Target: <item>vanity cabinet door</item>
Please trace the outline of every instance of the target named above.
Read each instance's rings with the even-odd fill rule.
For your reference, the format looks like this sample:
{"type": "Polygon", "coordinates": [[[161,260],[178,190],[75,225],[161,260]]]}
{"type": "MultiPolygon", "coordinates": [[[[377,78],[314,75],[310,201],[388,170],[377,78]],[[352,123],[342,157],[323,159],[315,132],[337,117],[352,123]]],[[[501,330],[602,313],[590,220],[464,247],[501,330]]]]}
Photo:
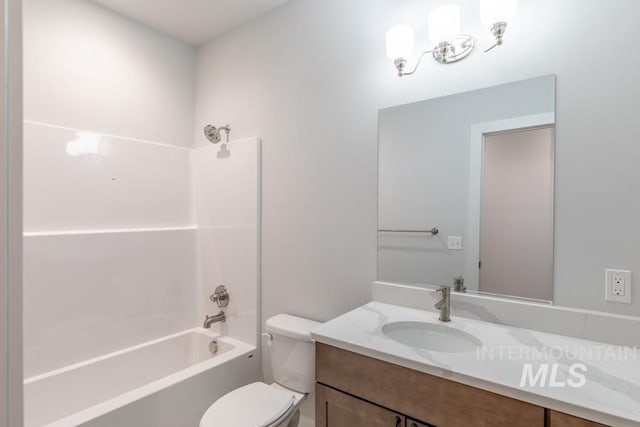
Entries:
{"type": "Polygon", "coordinates": [[[316,427],[405,427],[406,420],[404,416],[376,405],[367,402],[316,383],[316,427]]]}
{"type": "Polygon", "coordinates": [[[552,410],[548,410],[547,417],[547,427],[606,427],[605,425],[591,421],[566,414],[552,410]]]}

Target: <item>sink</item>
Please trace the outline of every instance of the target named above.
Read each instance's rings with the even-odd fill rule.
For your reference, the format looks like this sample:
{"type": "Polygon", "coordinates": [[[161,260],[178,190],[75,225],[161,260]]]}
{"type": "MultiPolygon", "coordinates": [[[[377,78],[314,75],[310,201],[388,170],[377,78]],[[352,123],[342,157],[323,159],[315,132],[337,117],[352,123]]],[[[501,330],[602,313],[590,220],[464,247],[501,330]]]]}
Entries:
{"type": "Polygon", "coordinates": [[[429,351],[455,353],[472,352],[481,347],[482,343],[479,339],[470,334],[452,327],[437,324],[422,322],[395,322],[386,324],[382,327],[382,331],[386,336],[395,341],[408,346],[429,351]]]}

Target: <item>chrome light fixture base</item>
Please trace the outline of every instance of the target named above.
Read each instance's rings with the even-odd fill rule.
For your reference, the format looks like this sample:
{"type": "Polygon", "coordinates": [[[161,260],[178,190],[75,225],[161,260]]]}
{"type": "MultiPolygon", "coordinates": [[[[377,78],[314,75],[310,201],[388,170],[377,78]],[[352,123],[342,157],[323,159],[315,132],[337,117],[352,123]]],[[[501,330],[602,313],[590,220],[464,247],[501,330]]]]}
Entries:
{"type": "Polygon", "coordinates": [[[448,64],[457,62],[469,56],[475,48],[475,40],[472,36],[466,35],[460,35],[451,40],[439,43],[433,50],[432,54],[434,59],[441,64],[448,64]]]}
{"type": "Polygon", "coordinates": [[[405,70],[407,62],[405,59],[401,58],[397,58],[396,60],[395,58],[394,64],[396,68],[398,71],[398,76],[401,77],[405,75],[405,70]]]}
{"type": "Polygon", "coordinates": [[[507,22],[498,22],[494,24],[493,25],[491,29],[491,30],[496,40],[496,45],[500,46],[501,45],[503,44],[503,38],[506,31],[507,26],[507,22]]]}

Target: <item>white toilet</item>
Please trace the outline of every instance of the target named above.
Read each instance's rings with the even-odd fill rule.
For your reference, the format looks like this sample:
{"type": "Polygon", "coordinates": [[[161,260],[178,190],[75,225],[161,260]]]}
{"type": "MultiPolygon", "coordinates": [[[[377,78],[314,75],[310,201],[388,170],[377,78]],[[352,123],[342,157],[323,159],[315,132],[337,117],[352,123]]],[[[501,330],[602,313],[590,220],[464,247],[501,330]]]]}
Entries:
{"type": "Polygon", "coordinates": [[[267,319],[265,328],[270,335],[269,348],[275,383],[271,385],[259,382],[241,387],[226,394],[211,405],[200,420],[200,427],[297,427],[299,419],[299,408],[306,397],[314,389],[314,373],[315,349],[309,333],[321,323],[285,314],[280,314],[267,319]]]}

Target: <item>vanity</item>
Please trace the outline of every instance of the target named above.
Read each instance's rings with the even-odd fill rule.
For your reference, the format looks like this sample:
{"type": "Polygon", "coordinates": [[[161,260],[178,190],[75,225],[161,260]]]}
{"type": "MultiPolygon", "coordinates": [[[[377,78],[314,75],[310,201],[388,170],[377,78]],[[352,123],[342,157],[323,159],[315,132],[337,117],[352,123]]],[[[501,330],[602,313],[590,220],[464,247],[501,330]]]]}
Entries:
{"type": "Polygon", "coordinates": [[[640,425],[640,405],[636,399],[640,396],[640,359],[611,362],[594,357],[589,360],[565,356],[575,348],[620,348],[590,341],[469,319],[456,317],[454,309],[451,322],[438,322],[438,313],[376,302],[372,302],[324,324],[312,334],[316,342],[316,427],[376,427],[537,426],[558,427],[629,426],[640,425]],[[557,374],[546,383],[522,384],[524,365],[532,363],[532,372],[537,373],[546,362],[551,366],[558,364],[557,374]],[[569,374],[574,363],[582,363],[586,366],[584,383],[574,388],[569,385],[575,379],[569,374]],[[547,360],[529,359],[529,349],[534,347],[540,350],[554,349],[547,360]]]}
{"type": "Polygon", "coordinates": [[[367,425],[372,427],[395,426],[418,427],[437,426],[527,426],[574,427],[604,426],[602,424],[530,404],[519,400],[416,371],[327,345],[318,344],[316,348],[317,356],[317,383],[316,388],[317,426],[328,427],[367,425]],[[428,424],[418,420],[429,420],[428,424]]]}
{"type": "Polygon", "coordinates": [[[430,426],[515,426],[582,427],[605,426],[602,424],[527,403],[519,400],[416,371],[324,344],[316,344],[317,364],[316,405],[317,426],[327,427],[360,426],[382,427],[387,426],[425,427],[430,426]],[[418,420],[429,420],[428,424],[418,420]]]}

